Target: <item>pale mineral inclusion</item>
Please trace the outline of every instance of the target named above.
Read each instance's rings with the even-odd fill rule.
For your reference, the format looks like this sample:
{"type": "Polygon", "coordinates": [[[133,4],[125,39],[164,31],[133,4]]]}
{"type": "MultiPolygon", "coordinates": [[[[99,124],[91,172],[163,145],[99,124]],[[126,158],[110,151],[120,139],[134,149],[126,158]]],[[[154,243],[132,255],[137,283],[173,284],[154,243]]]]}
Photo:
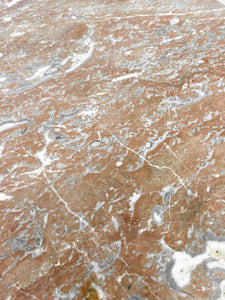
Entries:
{"type": "Polygon", "coordinates": [[[194,257],[190,256],[190,255],[183,251],[179,252],[175,252],[173,255],[174,264],[171,270],[171,275],[176,285],[181,289],[190,284],[191,282],[191,275],[198,265],[202,264],[205,260],[211,258],[218,261],[215,265],[215,261],[212,261],[211,268],[219,267],[225,269],[225,242],[212,241],[208,241],[206,245],[206,251],[203,253],[194,257]]]}
{"type": "Polygon", "coordinates": [[[12,199],[12,196],[6,194],[1,192],[0,195],[0,201],[4,201],[12,199]]]}

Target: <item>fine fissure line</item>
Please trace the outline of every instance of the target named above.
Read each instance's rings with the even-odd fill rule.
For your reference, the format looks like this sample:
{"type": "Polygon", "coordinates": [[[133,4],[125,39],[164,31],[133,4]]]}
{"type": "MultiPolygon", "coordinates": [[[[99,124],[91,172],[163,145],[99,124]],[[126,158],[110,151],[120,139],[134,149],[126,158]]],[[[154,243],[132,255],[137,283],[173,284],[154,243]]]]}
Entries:
{"type": "Polygon", "coordinates": [[[111,132],[101,124],[98,122],[97,122],[98,124],[101,128],[109,133],[122,147],[133,153],[137,156],[143,160],[150,166],[159,170],[166,169],[170,171],[176,177],[177,177],[182,186],[187,190],[187,188],[184,182],[178,174],[171,168],[167,166],[161,166],[161,167],[157,165],[153,164],[147,159],[142,155],[137,152],[133,149],[125,145],[111,132]]]}

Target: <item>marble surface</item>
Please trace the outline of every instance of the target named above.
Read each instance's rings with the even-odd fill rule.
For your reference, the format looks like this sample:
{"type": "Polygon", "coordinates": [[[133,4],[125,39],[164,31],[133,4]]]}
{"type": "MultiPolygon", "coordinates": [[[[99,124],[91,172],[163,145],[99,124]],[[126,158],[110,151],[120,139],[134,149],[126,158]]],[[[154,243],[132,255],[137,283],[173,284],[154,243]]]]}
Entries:
{"type": "Polygon", "coordinates": [[[0,155],[0,215],[0,300],[56,299],[119,300],[225,299],[225,153],[225,23],[225,1],[202,0],[129,0],[56,0],[1,0],[0,5],[0,102],[0,155]]]}

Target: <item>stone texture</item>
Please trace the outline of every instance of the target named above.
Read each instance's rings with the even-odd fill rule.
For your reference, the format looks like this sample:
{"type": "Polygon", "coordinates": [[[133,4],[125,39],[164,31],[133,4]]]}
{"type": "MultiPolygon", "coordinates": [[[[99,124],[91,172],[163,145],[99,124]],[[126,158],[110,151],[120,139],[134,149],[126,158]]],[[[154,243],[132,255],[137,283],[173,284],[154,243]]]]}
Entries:
{"type": "Polygon", "coordinates": [[[1,237],[0,254],[0,299],[15,300],[42,299],[131,300],[162,299],[225,299],[225,230],[224,226],[225,168],[224,144],[225,140],[225,68],[225,7],[221,2],[211,0],[169,1],[163,0],[147,1],[141,0],[91,1],[62,0],[52,1],[2,0],[0,4],[0,82],[1,108],[0,113],[1,161],[0,209],[1,213],[0,230],[1,237]]]}

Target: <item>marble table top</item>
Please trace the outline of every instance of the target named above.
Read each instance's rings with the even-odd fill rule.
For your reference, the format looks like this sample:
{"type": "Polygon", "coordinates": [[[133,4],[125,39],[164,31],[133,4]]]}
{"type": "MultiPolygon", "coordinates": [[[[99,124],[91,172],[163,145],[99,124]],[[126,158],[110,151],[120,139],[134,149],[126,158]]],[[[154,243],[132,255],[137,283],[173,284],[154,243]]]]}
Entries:
{"type": "Polygon", "coordinates": [[[207,0],[35,0],[1,0],[0,5],[0,212],[0,300],[60,299],[73,300],[138,300],[225,299],[225,5],[225,1],[207,0]]]}

